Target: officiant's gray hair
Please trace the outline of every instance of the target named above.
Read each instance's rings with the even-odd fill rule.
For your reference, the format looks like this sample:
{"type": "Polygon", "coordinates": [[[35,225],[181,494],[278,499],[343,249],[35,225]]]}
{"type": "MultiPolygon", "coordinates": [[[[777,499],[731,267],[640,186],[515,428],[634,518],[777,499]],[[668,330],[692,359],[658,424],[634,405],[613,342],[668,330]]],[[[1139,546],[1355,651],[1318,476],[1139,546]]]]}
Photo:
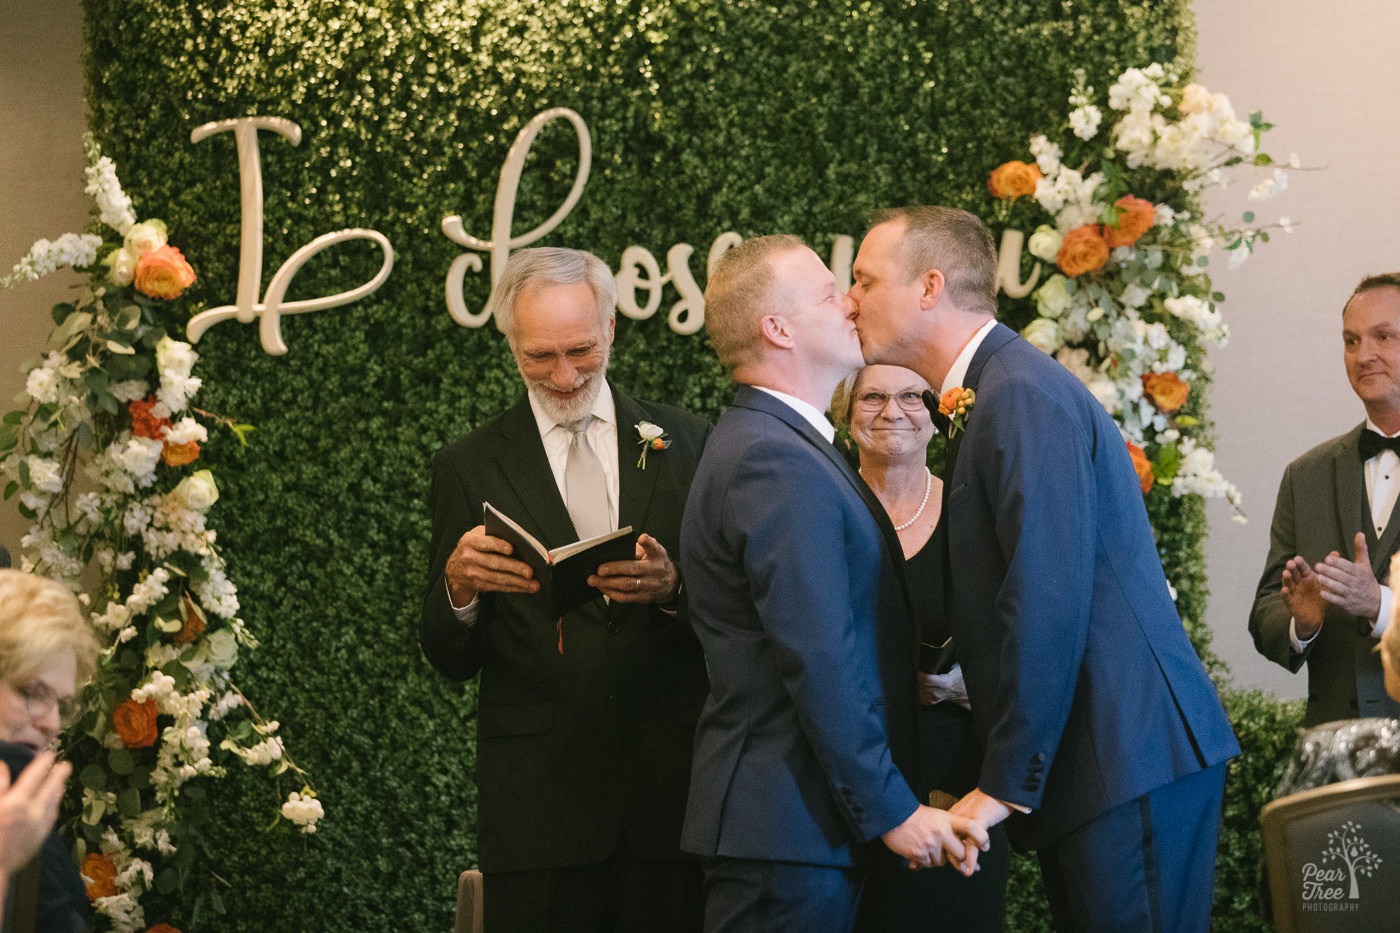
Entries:
{"type": "Polygon", "coordinates": [[[997,256],[994,238],[984,223],[976,216],[966,211],[942,206],[928,205],[880,209],[869,215],[868,224],[870,228],[889,222],[902,221],[905,228],[896,249],[895,260],[908,283],[931,269],[938,269],[944,276],[946,289],[954,305],[964,311],[985,313],[996,316],[996,282],[997,256]]]}
{"type": "Polygon", "coordinates": [[[509,257],[488,301],[487,310],[494,319],[499,330],[514,342],[514,306],[522,291],[535,286],[571,285],[585,283],[592,289],[600,321],[605,325],[614,318],[617,301],[616,285],[611,270],[600,258],[586,251],[559,247],[540,247],[519,250],[509,257]]]}

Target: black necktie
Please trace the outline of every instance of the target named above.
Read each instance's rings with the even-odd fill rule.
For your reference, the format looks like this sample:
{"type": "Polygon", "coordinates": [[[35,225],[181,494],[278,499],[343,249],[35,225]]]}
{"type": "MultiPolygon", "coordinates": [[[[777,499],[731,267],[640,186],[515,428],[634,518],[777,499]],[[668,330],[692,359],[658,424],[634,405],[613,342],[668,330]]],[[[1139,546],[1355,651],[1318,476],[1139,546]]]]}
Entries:
{"type": "Polygon", "coordinates": [[[1400,455],[1400,436],[1386,437],[1370,429],[1364,429],[1358,441],[1358,450],[1361,461],[1365,462],[1385,450],[1391,450],[1400,455]]]}

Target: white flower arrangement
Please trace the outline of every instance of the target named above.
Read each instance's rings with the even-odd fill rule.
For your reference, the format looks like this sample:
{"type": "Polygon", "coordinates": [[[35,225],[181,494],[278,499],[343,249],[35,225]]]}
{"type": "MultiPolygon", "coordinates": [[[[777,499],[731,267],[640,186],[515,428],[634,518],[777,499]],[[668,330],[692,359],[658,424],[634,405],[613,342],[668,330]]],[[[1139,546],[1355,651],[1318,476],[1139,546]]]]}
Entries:
{"type": "Polygon", "coordinates": [[[1245,165],[1257,174],[1249,199],[1264,201],[1285,190],[1288,168],[1299,168],[1296,155],[1281,166],[1259,149],[1260,136],[1271,127],[1256,113],[1247,120],[1238,119],[1228,98],[1196,84],[1184,84],[1172,68],[1156,63],[1126,70],[1110,86],[1106,101],[1098,100],[1083,71],[1076,73],[1063,145],[1043,135],[1032,135],[1028,149],[1033,162],[1011,161],[993,171],[988,183],[1002,221],[1033,228],[1026,247],[1034,258],[1051,266],[1030,295],[1036,314],[1022,335],[1072,371],[1118,421],[1146,495],[1159,487],[1174,496],[1196,495],[1226,499],[1241,520],[1239,491],[1217,471],[1204,426],[1191,412],[1191,386],[1209,372],[1204,350],[1224,345],[1229,338],[1206,267],[1212,247],[1224,246],[1236,268],[1273,229],[1291,230],[1291,220],[1261,225],[1249,211],[1234,226],[1199,216],[1200,195],[1206,188],[1226,186],[1226,170],[1245,165]]]}
{"type": "Polygon", "coordinates": [[[159,220],[138,223],[111,162],[89,141],[88,193],[95,195],[101,222],[118,236],[113,243],[91,233],[38,242],[3,284],[26,280],[68,265],[88,274],[92,282],[83,299],[56,309],[50,352],[30,367],[25,380],[28,405],[0,419],[0,484],[32,526],[22,540],[22,568],[81,588],[79,578],[92,561],[102,582],[89,598],[92,622],[104,644],[94,682],[86,688],[84,717],[64,736],[68,755],[76,764],[77,847],[99,922],[116,931],[143,930],[150,912],[164,913],[172,902],[207,897],[192,881],[212,874],[188,870],[205,858],[199,827],[215,795],[187,793],[192,781],[217,779],[240,764],[302,776],[274,817],[312,834],[324,812],[277,734],[278,724],[260,718],[231,680],[240,653],[258,646],[239,616],[237,589],[228,578],[207,513],[220,498],[214,472],[199,466],[200,446],[209,440],[208,420],[229,428],[241,442],[250,428],[190,407],[202,381],[193,372],[199,356],[190,345],[166,335],[157,301],[179,296],[195,278],[159,220]],[[73,483],[81,470],[93,489],[78,495],[73,483]],[[178,881],[174,889],[154,882],[163,874],[178,881]]]}

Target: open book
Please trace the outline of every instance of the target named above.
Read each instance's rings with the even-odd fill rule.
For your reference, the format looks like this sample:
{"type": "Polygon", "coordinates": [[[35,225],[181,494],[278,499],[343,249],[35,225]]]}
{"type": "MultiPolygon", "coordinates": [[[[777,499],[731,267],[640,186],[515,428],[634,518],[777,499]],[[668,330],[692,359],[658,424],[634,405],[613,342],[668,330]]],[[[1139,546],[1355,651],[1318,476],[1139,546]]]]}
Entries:
{"type": "Polygon", "coordinates": [[[600,591],[585,582],[602,563],[636,560],[636,535],[630,526],[552,549],[548,549],[516,522],[486,502],[483,506],[485,533],[509,541],[512,545],[515,557],[529,564],[541,586],[538,596],[549,599],[550,614],[556,618],[601,595],[600,591]]]}

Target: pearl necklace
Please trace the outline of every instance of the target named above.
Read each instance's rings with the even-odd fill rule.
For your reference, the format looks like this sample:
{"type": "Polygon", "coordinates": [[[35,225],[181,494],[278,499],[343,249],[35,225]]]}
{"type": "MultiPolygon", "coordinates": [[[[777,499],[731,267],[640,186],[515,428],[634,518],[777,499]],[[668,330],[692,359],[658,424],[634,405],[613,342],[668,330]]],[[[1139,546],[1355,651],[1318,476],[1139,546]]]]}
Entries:
{"type": "Polygon", "coordinates": [[[924,511],[929,500],[931,489],[931,472],[926,469],[926,485],[922,500],[917,510],[909,520],[902,524],[895,526],[896,533],[905,530],[914,524],[920,517],[924,511]]]}

